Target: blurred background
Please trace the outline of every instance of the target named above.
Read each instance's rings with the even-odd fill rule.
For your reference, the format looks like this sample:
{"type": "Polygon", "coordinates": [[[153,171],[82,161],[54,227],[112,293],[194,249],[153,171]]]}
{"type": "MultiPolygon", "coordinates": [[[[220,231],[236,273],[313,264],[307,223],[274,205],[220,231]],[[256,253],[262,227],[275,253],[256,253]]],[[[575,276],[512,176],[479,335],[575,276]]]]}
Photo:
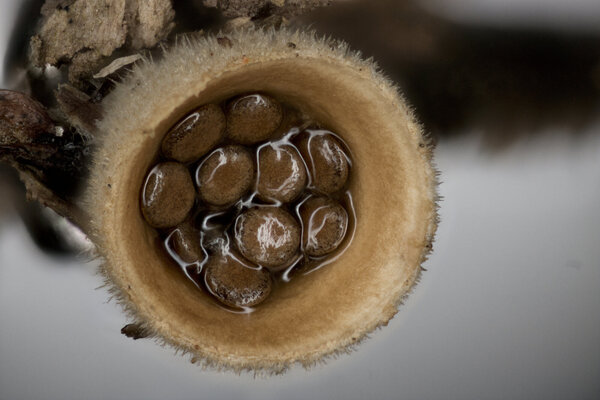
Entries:
{"type": "MultiPolygon", "coordinates": [[[[600,399],[600,85],[600,1],[483,0],[343,1],[294,18],[292,26],[309,26],[319,32],[346,41],[366,57],[373,57],[387,75],[396,81],[436,144],[435,160],[441,173],[441,221],[433,251],[419,285],[394,319],[352,353],[306,371],[298,367],[284,375],[266,379],[202,370],[150,340],[131,340],[119,332],[128,321],[101,286],[95,263],[81,254],[90,246],[82,235],[53,213],[25,200],[23,189],[13,171],[0,165],[0,399],[158,399],[162,398],[333,399],[600,399]]],[[[43,91],[24,71],[28,38],[35,30],[41,1],[0,0],[0,88],[29,90],[44,101],[43,91]]],[[[197,1],[174,1],[178,31],[219,28],[223,16],[197,1]]]]}

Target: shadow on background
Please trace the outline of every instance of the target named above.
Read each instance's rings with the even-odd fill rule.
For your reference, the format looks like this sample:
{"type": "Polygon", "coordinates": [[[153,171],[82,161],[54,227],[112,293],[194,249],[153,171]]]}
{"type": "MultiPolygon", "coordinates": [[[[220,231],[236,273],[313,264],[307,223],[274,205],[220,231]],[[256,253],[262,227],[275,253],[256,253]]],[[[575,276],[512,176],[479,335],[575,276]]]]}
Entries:
{"type": "Polygon", "coordinates": [[[86,250],[85,242],[76,237],[77,228],[73,227],[50,209],[46,208],[36,201],[26,201],[25,187],[21,184],[15,171],[8,167],[0,164],[0,230],[10,227],[12,214],[18,214],[29,234],[34,244],[41,250],[54,257],[61,257],[79,254],[86,250]]]}
{"type": "Polygon", "coordinates": [[[432,15],[412,2],[386,0],[369,2],[363,1],[337,3],[304,16],[301,23],[309,24],[319,32],[349,42],[352,48],[361,50],[364,56],[374,58],[386,74],[397,81],[425,127],[434,137],[455,135],[472,130],[481,131],[492,149],[505,147],[518,137],[556,128],[565,133],[578,134],[597,118],[600,108],[600,33],[582,33],[536,29],[505,29],[460,25],[432,15]]]}

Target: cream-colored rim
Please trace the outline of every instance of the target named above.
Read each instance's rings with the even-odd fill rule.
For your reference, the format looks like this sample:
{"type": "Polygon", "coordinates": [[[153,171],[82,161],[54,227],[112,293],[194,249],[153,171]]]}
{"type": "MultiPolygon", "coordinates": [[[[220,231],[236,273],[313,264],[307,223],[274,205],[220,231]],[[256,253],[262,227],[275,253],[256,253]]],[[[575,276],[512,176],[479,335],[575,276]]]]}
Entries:
{"type": "Polygon", "coordinates": [[[159,62],[148,61],[134,70],[104,101],[105,117],[98,125],[102,133],[94,158],[94,164],[85,197],[91,220],[91,236],[105,262],[103,269],[112,291],[127,311],[160,341],[192,355],[193,362],[225,369],[280,372],[296,362],[308,366],[329,355],[347,351],[377,327],[388,322],[419,275],[421,265],[430,249],[436,226],[436,178],[431,162],[431,150],[412,114],[394,86],[378,72],[374,64],[349,51],[345,44],[317,38],[313,34],[283,31],[245,31],[228,35],[232,46],[221,46],[215,38],[185,38],[167,51],[159,62]],[[351,184],[357,215],[356,231],[352,245],[337,261],[316,272],[296,279],[276,292],[251,315],[238,315],[220,309],[165,260],[156,242],[156,233],[144,223],[139,208],[139,193],[144,175],[155,158],[163,135],[183,114],[197,106],[249,91],[260,91],[269,93],[313,116],[343,137],[353,151],[354,163],[351,184]]]}

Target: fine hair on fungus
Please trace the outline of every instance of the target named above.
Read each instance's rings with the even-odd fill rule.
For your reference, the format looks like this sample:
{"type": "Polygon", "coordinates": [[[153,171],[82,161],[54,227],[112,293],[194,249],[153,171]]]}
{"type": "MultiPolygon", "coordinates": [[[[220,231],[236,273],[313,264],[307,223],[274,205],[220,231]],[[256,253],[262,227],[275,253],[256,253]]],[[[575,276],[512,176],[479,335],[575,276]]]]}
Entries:
{"type": "MultiPolygon", "coordinates": [[[[166,51],[160,61],[148,61],[135,68],[104,101],[104,118],[97,123],[101,133],[84,199],[90,214],[90,233],[104,262],[103,269],[112,290],[131,317],[161,342],[191,355],[193,362],[224,369],[281,372],[296,362],[308,367],[325,357],[350,350],[372,330],[387,323],[418,278],[422,263],[430,250],[437,223],[436,200],[436,174],[432,164],[432,148],[398,90],[377,69],[373,63],[348,50],[347,45],[300,32],[247,30],[227,34],[232,46],[220,46],[216,37],[184,37],[166,51]],[[352,151],[352,172],[347,174],[356,216],[351,245],[323,269],[298,276],[291,283],[271,292],[269,299],[248,316],[222,310],[175,268],[165,268],[166,258],[155,229],[146,222],[139,206],[144,181],[163,146],[187,159],[192,145],[177,149],[164,137],[183,117],[206,104],[219,104],[243,93],[265,93],[320,122],[341,137],[352,151]]],[[[238,124],[227,126],[218,110],[207,109],[218,125],[210,134],[240,136],[238,124]]],[[[325,195],[339,186],[335,176],[323,175],[317,181],[325,195]]],[[[308,248],[316,255],[337,244],[337,240],[308,248]]],[[[264,139],[252,126],[250,138],[238,140],[254,143],[264,139]]],[[[229,260],[215,260],[212,267],[216,275],[229,260]]],[[[323,199],[322,203],[342,218],[345,213],[323,199]]],[[[212,193],[205,193],[209,201],[222,201],[212,193]]],[[[304,208],[316,207],[321,203],[309,202],[304,208]]],[[[277,116],[277,107],[267,110],[277,116]]],[[[322,162],[314,157],[315,166],[322,162]]],[[[245,119],[241,111],[237,119],[245,119]]],[[[329,146],[339,146],[335,140],[329,146]]]]}

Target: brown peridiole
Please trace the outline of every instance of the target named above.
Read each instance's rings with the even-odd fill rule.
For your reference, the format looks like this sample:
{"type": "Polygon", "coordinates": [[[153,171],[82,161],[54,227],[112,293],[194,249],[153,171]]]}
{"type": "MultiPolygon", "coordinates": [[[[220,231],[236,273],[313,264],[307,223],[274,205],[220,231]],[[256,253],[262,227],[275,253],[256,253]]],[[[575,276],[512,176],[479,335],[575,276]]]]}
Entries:
{"type": "Polygon", "coordinates": [[[214,104],[207,104],[197,109],[188,115],[168,132],[162,142],[161,149],[165,157],[184,163],[188,163],[198,159],[203,156],[224,138],[225,132],[225,117],[220,107],[214,104]]]}
{"type": "Polygon", "coordinates": [[[233,307],[247,307],[256,305],[264,301],[271,292],[272,282],[269,272],[263,268],[252,268],[236,257],[231,254],[220,254],[210,258],[206,266],[205,281],[210,293],[214,295],[219,301],[226,305],[233,307]]]}
{"type": "Polygon", "coordinates": [[[279,207],[254,207],[239,215],[236,220],[234,228],[235,242],[239,250],[246,258],[255,263],[270,268],[276,268],[287,265],[299,249],[301,232],[299,224],[291,214],[279,207]]]}
{"type": "Polygon", "coordinates": [[[260,147],[257,152],[258,175],[257,180],[257,195],[262,199],[266,201],[272,200],[284,203],[292,201],[302,193],[307,183],[307,175],[305,163],[295,147],[289,144],[275,145],[269,143],[260,147]]]}
{"type": "Polygon", "coordinates": [[[316,135],[310,135],[304,134],[299,137],[297,141],[299,150],[306,161],[308,169],[312,176],[312,186],[319,192],[326,194],[336,193],[347,183],[350,166],[350,161],[339,139],[330,132],[324,131],[316,135]]]}
{"type": "Polygon", "coordinates": [[[250,94],[234,99],[232,99],[227,106],[227,134],[230,139],[241,144],[254,144],[268,139],[271,135],[279,126],[282,120],[282,111],[280,103],[268,96],[263,94],[250,94]]]}
{"type": "Polygon", "coordinates": [[[205,254],[200,242],[201,237],[199,231],[188,221],[179,225],[174,229],[171,232],[165,241],[165,245],[176,262],[186,265],[203,263],[205,259],[205,254]]]}
{"type": "Polygon", "coordinates": [[[165,228],[175,226],[184,220],[194,204],[195,196],[195,192],[190,175],[187,169],[184,165],[174,162],[164,162],[154,166],[147,176],[144,185],[141,196],[141,208],[147,222],[152,226],[156,228],[165,228]]]}
{"type": "Polygon", "coordinates": [[[241,371],[283,372],[296,362],[307,367],[328,356],[345,352],[392,318],[417,280],[431,245],[437,225],[436,178],[430,144],[397,89],[375,67],[342,44],[301,32],[249,30],[228,34],[231,46],[221,46],[213,36],[189,38],[166,50],[160,61],[139,64],[103,101],[104,114],[97,124],[102,136],[97,143],[83,204],[90,214],[88,231],[104,261],[102,271],[129,316],[147,332],[161,341],[191,355],[197,364],[241,371]],[[167,179],[163,182],[180,195],[165,203],[161,200],[142,205],[148,173],[162,163],[173,163],[188,178],[167,179]],[[187,118],[206,109],[204,119],[187,118]],[[178,210],[163,213],[159,203],[178,210]]]}
{"type": "Polygon", "coordinates": [[[247,149],[238,145],[231,145],[215,149],[198,167],[196,171],[196,182],[200,199],[209,204],[219,206],[223,206],[234,202],[239,199],[249,190],[252,185],[255,173],[254,160],[251,152],[247,149]]]}
{"type": "Polygon", "coordinates": [[[302,221],[303,229],[302,245],[305,253],[310,256],[322,256],[335,250],[342,242],[346,234],[348,226],[348,213],[343,206],[331,198],[325,197],[311,197],[300,206],[300,217],[302,221]]]}

